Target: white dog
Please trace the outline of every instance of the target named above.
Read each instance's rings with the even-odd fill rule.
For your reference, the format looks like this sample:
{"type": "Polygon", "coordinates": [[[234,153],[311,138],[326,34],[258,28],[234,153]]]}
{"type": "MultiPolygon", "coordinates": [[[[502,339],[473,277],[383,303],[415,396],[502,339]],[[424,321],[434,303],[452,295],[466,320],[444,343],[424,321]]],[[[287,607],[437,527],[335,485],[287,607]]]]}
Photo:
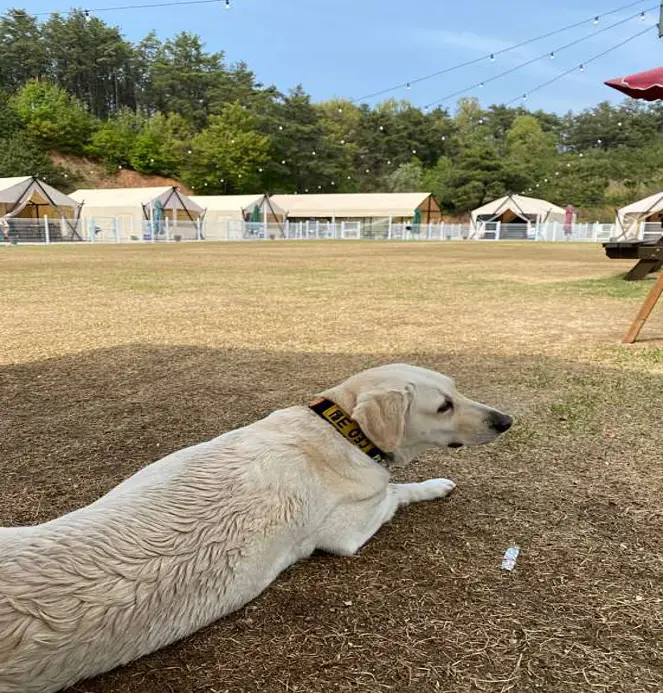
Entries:
{"type": "Polygon", "coordinates": [[[405,365],[391,365],[368,370],[323,393],[313,404],[276,411],[258,422],[172,454],[144,468],[91,505],[34,527],[0,528],[0,693],[49,693],[138,658],[186,636],[256,598],[287,566],[319,549],[343,555],[354,554],[403,504],[445,497],[456,485],[446,478],[403,484],[391,484],[386,466],[406,464],[425,448],[485,444],[511,427],[512,418],[494,409],[471,401],[456,392],[452,380],[429,370],[405,365]]]}

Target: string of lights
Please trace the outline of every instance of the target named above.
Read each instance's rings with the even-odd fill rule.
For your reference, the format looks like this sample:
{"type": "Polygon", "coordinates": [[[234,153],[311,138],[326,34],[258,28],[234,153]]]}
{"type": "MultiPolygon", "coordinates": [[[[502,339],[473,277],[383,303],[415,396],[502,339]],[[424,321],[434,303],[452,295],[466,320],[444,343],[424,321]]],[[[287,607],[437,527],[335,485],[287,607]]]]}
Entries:
{"type": "Polygon", "coordinates": [[[587,59],[583,62],[532,88],[518,97],[504,103],[505,106],[509,106],[520,100],[526,100],[528,96],[556,82],[566,76],[579,70],[583,72],[587,65],[599,59],[648,32],[653,30],[657,27],[649,26],[605,50],[587,59]]]}
{"type": "Polygon", "coordinates": [[[351,100],[350,103],[357,103],[401,89],[409,89],[414,85],[487,60],[494,60],[499,56],[528,45],[590,23],[597,25],[603,19],[638,5],[642,5],[645,0],[638,0],[614,9],[565,26],[560,28],[528,39],[508,47],[431,73],[426,75],[379,90],[351,100]]]}
{"type": "Polygon", "coordinates": [[[482,88],[487,84],[495,81],[543,59],[554,59],[559,53],[598,35],[628,22],[637,17],[645,17],[647,12],[657,8],[651,7],[646,10],[638,12],[592,33],[549,51],[527,60],[484,80],[473,84],[468,87],[455,91],[443,97],[425,105],[424,108],[426,110],[460,96],[476,89],[482,88]]]}
{"type": "MultiPolygon", "coordinates": [[[[94,8],[87,8],[82,10],[86,17],[98,13],[139,9],[144,9],[191,5],[214,4],[224,4],[225,8],[230,8],[230,0],[225,0],[223,3],[218,0],[169,0],[168,2],[152,3],[145,3],[106,7],[94,8]]],[[[82,9],[70,9],[72,10],[42,12],[36,13],[32,16],[49,16],[53,14],[68,15],[79,13],[82,9]]]]}

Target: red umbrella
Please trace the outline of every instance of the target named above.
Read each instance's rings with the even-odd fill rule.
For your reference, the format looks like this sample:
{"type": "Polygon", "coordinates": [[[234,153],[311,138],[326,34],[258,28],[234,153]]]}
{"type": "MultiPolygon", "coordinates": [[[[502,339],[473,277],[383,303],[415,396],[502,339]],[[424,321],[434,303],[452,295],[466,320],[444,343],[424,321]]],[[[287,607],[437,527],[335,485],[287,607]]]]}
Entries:
{"type": "Polygon", "coordinates": [[[606,85],[616,89],[633,98],[651,101],[663,99],[663,66],[624,77],[612,79],[605,82],[606,85]]]}

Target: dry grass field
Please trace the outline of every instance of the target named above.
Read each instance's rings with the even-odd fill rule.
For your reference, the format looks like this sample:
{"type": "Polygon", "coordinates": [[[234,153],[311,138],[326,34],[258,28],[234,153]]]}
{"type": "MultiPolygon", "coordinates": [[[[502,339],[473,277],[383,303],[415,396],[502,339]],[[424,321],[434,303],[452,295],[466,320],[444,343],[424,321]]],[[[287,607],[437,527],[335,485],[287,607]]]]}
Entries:
{"type": "Polygon", "coordinates": [[[398,476],[413,480],[449,475],[459,486],[449,500],[404,508],[355,558],[316,555],[286,571],[256,602],[182,642],[74,689],[86,693],[317,693],[355,691],[618,692],[663,691],[663,305],[657,309],[636,346],[618,344],[651,282],[626,283],[615,277],[631,264],[607,260],[599,245],[485,244],[320,243],[298,243],[91,247],[0,247],[0,422],[0,525],[41,522],[94,500],[132,472],[167,453],[247,423],[274,409],[306,401],[318,390],[364,367],[397,360],[418,363],[455,376],[461,391],[515,414],[516,426],[501,442],[484,448],[428,453],[398,476]],[[515,540],[522,552],[513,574],[499,570],[503,551],[515,540]]]}

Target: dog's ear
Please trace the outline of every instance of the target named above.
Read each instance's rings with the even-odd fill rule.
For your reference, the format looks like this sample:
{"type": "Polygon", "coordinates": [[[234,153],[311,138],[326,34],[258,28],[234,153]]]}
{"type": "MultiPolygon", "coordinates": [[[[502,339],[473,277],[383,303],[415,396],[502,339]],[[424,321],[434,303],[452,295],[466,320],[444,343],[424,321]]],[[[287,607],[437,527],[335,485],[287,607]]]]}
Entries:
{"type": "Polygon", "coordinates": [[[402,440],[404,434],[406,415],[410,404],[411,394],[409,390],[381,390],[365,392],[359,395],[352,413],[352,416],[372,442],[386,452],[392,452],[398,448],[402,440]]]}

